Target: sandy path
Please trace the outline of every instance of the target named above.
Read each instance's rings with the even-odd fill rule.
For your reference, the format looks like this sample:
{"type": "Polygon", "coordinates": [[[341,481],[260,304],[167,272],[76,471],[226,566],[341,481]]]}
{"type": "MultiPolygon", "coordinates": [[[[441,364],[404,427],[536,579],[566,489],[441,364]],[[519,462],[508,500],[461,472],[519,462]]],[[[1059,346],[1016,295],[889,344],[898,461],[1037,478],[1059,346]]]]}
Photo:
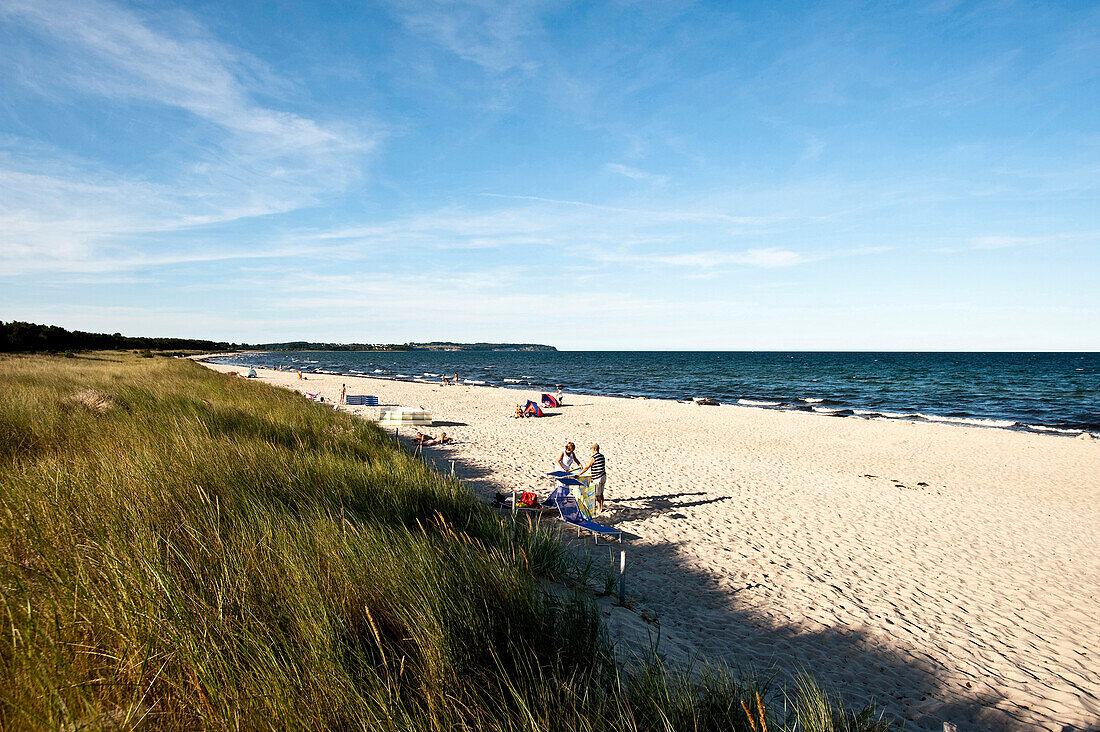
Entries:
{"type": "MultiPolygon", "coordinates": [[[[867,420],[735,407],[706,407],[670,402],[567,395],[566,406],[544,419],[510,420],[516,401],[537,394],[485,387],[454,387],[313,374],[299,382],[292,373],[261,371],[261,380],[335,398],[344,382],[352,393],[377,394],[383,403],[430,408],[457,444],[428,453],[443,465],[455,458],[460,475],[486,496],[497,490],[549,490],[545,473],[568,439],[583,447],[598,440],[608,460],[610,508],[601,519],[630,533],[628,581],[634,609],[610,608],[612,626],[630,635],[653,634],[670,657],[777,669],[787,677],[803,666],[853,704],[874,698],[913,729],[940,730],[945,719],[964,729],[1100,730],[1100,441],[941,425],[867,420]],[[640,620],[641,608],[658,617],[661,625],[640,620]]],[[[378,410],[351,408],[367,417],[378,410]]]]}

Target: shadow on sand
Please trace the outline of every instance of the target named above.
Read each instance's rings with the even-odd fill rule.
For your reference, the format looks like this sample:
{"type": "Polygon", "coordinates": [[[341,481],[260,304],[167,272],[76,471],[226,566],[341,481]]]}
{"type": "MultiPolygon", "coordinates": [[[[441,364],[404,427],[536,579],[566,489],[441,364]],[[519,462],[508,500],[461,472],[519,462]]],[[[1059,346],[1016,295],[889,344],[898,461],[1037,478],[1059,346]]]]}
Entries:
{"type": "MultiPolygon", "coordinates": [[[[679,543],[649,544],[625,541],[628,560],[626,605],[613,608],[616,613],[632,613],[636,630],[632,651],[640,650],[647,637],[658,640],[657,651],[670,648],[686,651],[696,669],[706,662],[770,674],[790,685],[801,671],[819,680],[829,692],[839,694],[848,708],[858,708],[872,701],[907,730],[943,731],[945,722],[955,723],[959,730],[1034,730],[1035,720],[999,695],[948,683],[948,670],[929,657],[919,661],[872,642],[870,636],[857,628],[829,628],[812,632],[794,622],[776,622],[738,598],[742,593],[769,585],[769,575],[747,576],[734,585],[686,558],[679,543]]],[[[597,520],[607,525],[653,517],[684,518],[678,510],[732,499],[728,496],[708,498],[705,491],[686,491],[618,500],[597,520]]],[[[456,458],[446,447],[426,447],[421,458],[446,473],[452,471],[487,503],[497,491],[508,493],[512,488],[498,481],[487,471],[456,458]]],[[[597,546],[564,530],[560,535],[571,549],[597,566],[618,557],[618,546],[597,546]]],[[[1063,725],[1060,732],[1100,732],[1100,720],[1085,727],[1063,725]]],[[[538,519],[554,521],[553,515],[538,519]]]]}

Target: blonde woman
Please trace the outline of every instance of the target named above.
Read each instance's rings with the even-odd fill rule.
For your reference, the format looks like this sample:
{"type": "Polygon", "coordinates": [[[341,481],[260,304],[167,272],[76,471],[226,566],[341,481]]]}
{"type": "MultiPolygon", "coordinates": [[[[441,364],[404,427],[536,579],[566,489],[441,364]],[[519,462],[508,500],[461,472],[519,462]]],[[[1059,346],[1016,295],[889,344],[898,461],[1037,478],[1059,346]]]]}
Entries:
{"type": "Polygon", "coordinates": [[[569,441],[565,446],[563,451],[557,460],[557,464],[561,470],[568,472],[578,468],[581,464],[579,459],[575,454],[575,444],[569,441]]]}

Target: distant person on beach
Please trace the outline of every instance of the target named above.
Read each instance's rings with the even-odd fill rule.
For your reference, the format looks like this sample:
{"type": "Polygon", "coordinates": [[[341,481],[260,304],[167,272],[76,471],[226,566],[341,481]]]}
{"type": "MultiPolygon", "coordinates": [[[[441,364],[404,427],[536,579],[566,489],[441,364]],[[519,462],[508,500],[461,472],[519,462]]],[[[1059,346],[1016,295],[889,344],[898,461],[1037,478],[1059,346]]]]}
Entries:
{"type": "Polygon", "coordinates": [[[605,457],[600,451],[599,443],[591,445],[592,457],[588,464],[579,472],[578,477],[589,471],[595,488],[596,505],[597,511],[602,512],[604,505],[604,491],[606,484],[606,478],[605,457]]]}
{"type": "Polygon", "coordinates": [[[339,404],[346,404],[346,384],[342,384],[339,400],[339,404]]]}
{"type": "Polygon", "coordinates": [[[560,406],[562,403],[562,389],[559,384],[556,388],[556,392],[555,396],[558,403],[560,406]]]}
{"type": "Polygon", "coordinates": [[[437,444],[446,444],[453,441],[453,438],[447,436],[446,431],[442,431],[439,437],[436,441],[437,444]]]}
{"type": "Polygon", "coordinates": [[[441,376],[441,379],[442,385],[450,385],[450,382],[446,376],[441,376]]]}
{"type": "Polygon", "coordinates": [[[575,444],[569,441],[565,446],[563,451],[557,461],[557,465],[564,471],[570,472],[579,467],[581,463],[580,459],[575,456],[575,444]]]}
{"type": "Polygon", "coordinates": [[[298,370],[297,372],[296,370],[297,378],[297,379],[301,380],[303,379],[302,374],[300,370],[298,370]]]}
{"type": "Polygon", "coordinates": [[[453,376],[453,383],[456,385],[460,384],[459,383],[459,378],[456,371],[453,376]]]}
{"type": "Polygon", "coordinates": [[[423,445],[429,445],[434,441],[434,437],[432,436],[418,431],[415,439],[418,444],[423,445]]]}
{"type": "Polygon", "coordinates": [[[515,409],[514,418],[523,418],[526,416],[521,405],[517,404],[515,409]]]}

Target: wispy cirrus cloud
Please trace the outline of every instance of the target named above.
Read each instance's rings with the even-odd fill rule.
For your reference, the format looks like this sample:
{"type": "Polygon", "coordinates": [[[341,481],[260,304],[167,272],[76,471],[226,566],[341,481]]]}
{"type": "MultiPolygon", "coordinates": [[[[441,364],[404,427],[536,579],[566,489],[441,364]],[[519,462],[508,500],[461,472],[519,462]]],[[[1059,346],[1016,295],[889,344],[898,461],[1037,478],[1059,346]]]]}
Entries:
{"type": "Polygon", "coordinates": [[[533,71],[538,65],[530,56],[525,44],[540,32],[541,17],[553,4],[531,0],[460,0],[456,3],[439,0],[413,0],[392,3],[392,12],[413,33],[429,40],[451,53],[496,74],[533,71]]]}
{"type": "MultiPolygon", "coordinates": [[[[0,139],[0,268],[7,272],[57,264],[74,267],[102,260],[104,247],[131,248],[126,260],[161,259],[141,250],[136,235],[210,225],[295,210],[343,188],[358,176],[364,155],[374,147],[377,135],[337,121],[319,121],[257,100],[293,89],[255,58],[211,38],[191,16],[143,14],[99,0],[1,0],[0,27],[7,26],[16,42],[0,63],[0,75],[29,97],[79,115],[81,109],[112,112],[122,121],[136,110],[154,121],[147,134],[165,136],[171,144],[152,159],[120,167],[115,157],[102,157],[86,145],[78,151],[12,135],[0,139]]],[[[142,135],[131,125],[122,134],[142,135]]]]}
{"type": "Polygon", "coordinates": [[[669,176],[650,173],[634,167],[616,163],[608,163],[605,168],[613,172],[628,178],[649,183],[656,185],[663,185],[669,181],[669,176]]]}
{"type": "Polygon", "coordinates": [[[1085,241],[1100,242],[1100,233],[1089,234],[1075,233],[1058,233],[1039,235],[984,235],[965,238],[960,244],[935,248],[935,251],[945,254],[955,254],[969,252],[984,252],[1038,246],[1051,246],[1085,241]]]}

